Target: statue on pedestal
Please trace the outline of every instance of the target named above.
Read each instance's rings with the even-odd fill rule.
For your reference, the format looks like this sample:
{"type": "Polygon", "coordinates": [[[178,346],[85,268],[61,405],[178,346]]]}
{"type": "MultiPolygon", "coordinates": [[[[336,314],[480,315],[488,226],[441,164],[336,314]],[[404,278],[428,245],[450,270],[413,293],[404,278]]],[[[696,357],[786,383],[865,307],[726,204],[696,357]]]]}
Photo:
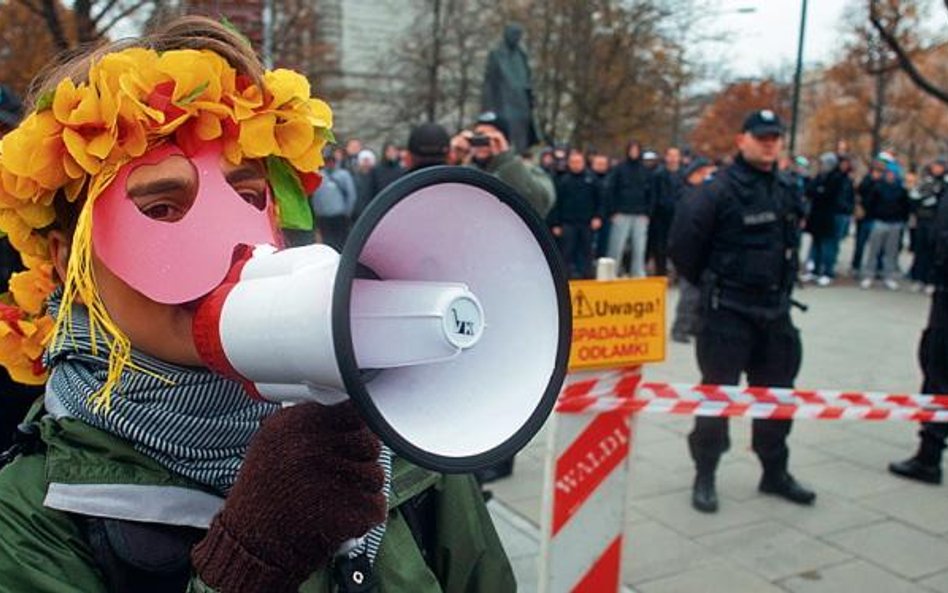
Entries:
{"type": "Polygon", "coordinates": [[[482,110],[499,113],[510,124],[510,136],[509,141],[516,150],[521,151],[538,142],[538,138],[532,112],[534,104],[532,92],[531,72],[527,55],[520,45],[523,29],[519,24],[511,23],[505,27],[503,40],[488,55],[482,95],[482,110]]]}

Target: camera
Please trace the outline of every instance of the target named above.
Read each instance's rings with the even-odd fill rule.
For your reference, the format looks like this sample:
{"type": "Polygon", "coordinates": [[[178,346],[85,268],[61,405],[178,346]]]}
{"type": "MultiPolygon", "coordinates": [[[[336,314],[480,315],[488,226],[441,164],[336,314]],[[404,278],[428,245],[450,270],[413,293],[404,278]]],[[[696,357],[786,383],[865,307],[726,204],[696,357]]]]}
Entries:
{"type": "Polygon", "coordinates": [[[481,134],[475,134],[470,138],[469,143],[471,147],[487,147],[491,144],[489,136],[481,134]]]}

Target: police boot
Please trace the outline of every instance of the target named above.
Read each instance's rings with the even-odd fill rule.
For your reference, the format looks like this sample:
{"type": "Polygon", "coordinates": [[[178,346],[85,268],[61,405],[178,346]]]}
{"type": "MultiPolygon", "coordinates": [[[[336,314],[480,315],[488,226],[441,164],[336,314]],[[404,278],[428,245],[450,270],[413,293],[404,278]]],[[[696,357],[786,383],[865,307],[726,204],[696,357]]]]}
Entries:
{"type": "Polygon", "coordinates": [[[780,474],[773,475],[769,475],[765,472],[761,480],[759,487],[759,491],[763,493],[779,496],[789,501],[799,504],[808,505],[813,504],[816,497],[815,492],[806,488],[797,482],[795,478],[788,472],[785,471],[780,474]]]}
{"type": "Polygon", "coordinates": [[[921,461],[918,455],[903,461],[890,463],[888,468],[891,473],[907,478],[926,483],[938,485],[942,483],[942,471],[940,466],[927,464],[921,461]]]}
{"type": "Polygon", "coordinates": [[[923,434],[919,451],[912,458],[899,462],[893,462],[889,464],[889,471],[894,474],[921,482],[938,485],[942,483],[942,471],[941,467],[942,449],[941,444],[923,434]]]}
{"type": "Polygon", "coordinates": [[[715,487],[715,474],[713,470],[707,471],[698,470],[694,482],[692,496],[692,506],[697,510],[706,513],[715,513],[718,509],[718,499],[715,487]]]}
{"type": "Polygon", "coordinates": [[[759,492],[775,495],[798,504],[809,505],[814,502],[816,495],[813,491],[802,486],[787,470],[788,460],[788,452],[784,450],[774,455],[760,456],[763,469],[763,474],[759,486],[759,492]]]}

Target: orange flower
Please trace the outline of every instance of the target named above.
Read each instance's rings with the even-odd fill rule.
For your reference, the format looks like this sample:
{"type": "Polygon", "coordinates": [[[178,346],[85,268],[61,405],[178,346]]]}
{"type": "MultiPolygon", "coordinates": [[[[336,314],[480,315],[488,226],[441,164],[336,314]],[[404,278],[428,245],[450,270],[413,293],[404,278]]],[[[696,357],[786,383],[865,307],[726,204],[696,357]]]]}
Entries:
{"type": "Polygon", "coordinates": [[[53,291],[55,287],[52,276],[53,265],[45,262],[40,264],[36,268],[12,274],[9,280],[9,289],[17,305],[29,315],[38,315],[43,311],[46,299],[53,291]]]}

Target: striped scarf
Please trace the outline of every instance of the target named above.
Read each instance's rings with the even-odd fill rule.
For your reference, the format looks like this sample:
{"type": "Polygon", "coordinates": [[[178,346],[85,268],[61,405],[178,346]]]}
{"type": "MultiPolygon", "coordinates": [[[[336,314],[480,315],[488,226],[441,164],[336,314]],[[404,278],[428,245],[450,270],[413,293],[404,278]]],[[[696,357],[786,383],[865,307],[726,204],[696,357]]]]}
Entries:
{"type": "MultiPolygon", "coordinates": [[[[135,350],[132,354],[133,368],[127,368],[111,397],[111,408],[104,412],[95,412],[90,405],[91,397],[104,383],[108,372],[108,351],[99,340],[98,353],[93,355],[87,314],[84,307],[75,305],[71,316],[72,324],[62,339],[57,339],[46,353],[45,362],[51,371],[47,393],[52,393],[70,415],[96,428],[130,441],[137,450],[169,470],[226,495],[232,488],[252,437],[267,416],[279,409],[279,405],[255,400],[248,395],[240,384],[202,368],[177,366],[135,350]]],[[[366,552],[373,561],[385,531],[385,523],[373,528],[349,555],[366,552]]],[[[391,486],[391,451],[383,446],[380,462],[385,472],[384,494],[389,497],[391,486]]],[[[55,318],[60,304],[61,290],[57,290],[49,299],[50,312],[55,318]]]]}

